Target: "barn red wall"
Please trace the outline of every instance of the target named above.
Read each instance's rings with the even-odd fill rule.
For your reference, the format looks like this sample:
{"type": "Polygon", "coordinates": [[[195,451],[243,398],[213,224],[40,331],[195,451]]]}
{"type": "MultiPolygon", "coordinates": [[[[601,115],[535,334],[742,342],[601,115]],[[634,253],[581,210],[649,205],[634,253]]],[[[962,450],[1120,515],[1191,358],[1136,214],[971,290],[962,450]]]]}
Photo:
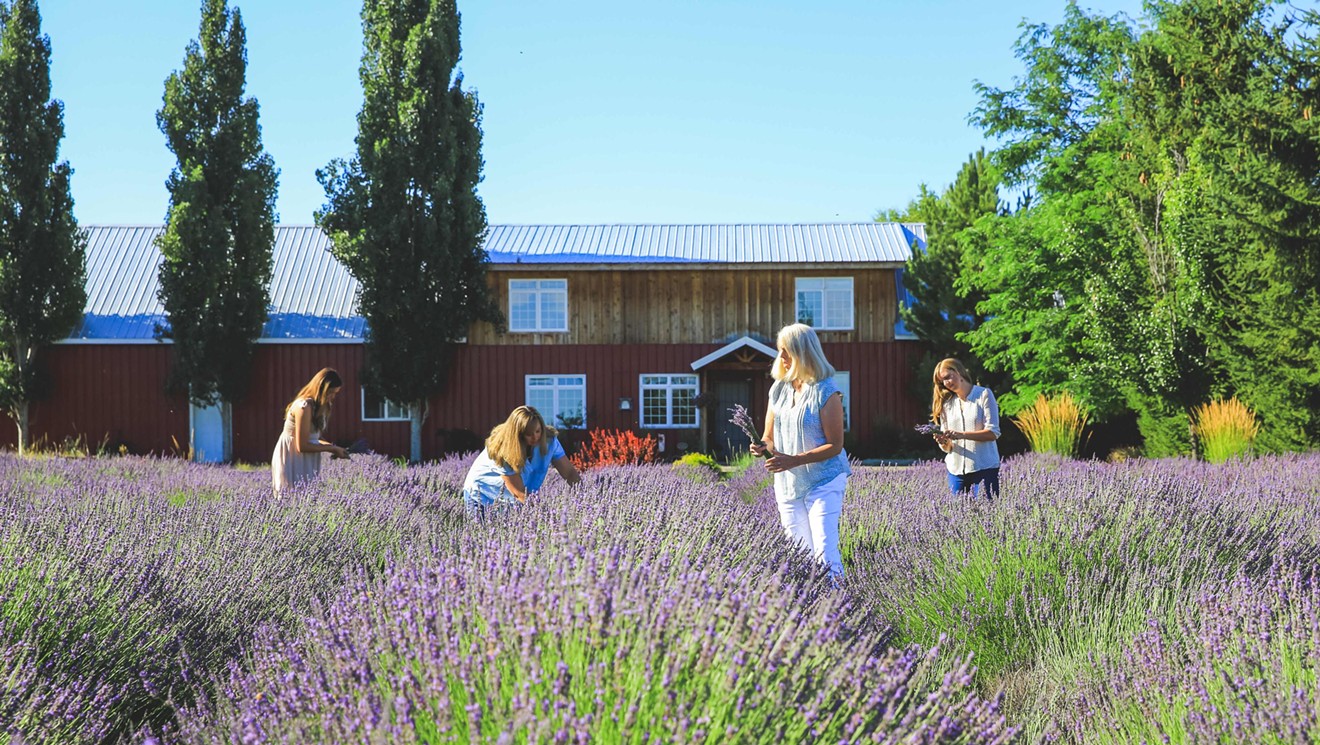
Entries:
{"type": "MultiPolygon", "coordinates": [[[[479,439],[523,401],[525,374],[585,374],[587,379],[587,423],[590,428],[637,429],[640,373],[688,373],[691,363],[720,347],[714,344],[640,345],[467,346],[459,350],[446,394],[432,399],[423,430],[423,455],[434,458],[452,444],[442,431],[466,430],[479,439]],[[618,399],[625,395],[633,400],[632,411],[618,411],[618,399]]],[[[33,404],[31,415],[33,435],[54,442],[82,434],[93,446],[107,437],[112,444],[126,443],[132,452],[173,453],[175,440],[186,448],[189,410],[183,398],[163,394],[170,349],[168,345],[58,345],[43,353],[54,383],[50,399],[33,404]]],[[[395,457],[409,452],[409,422],[362,422],[360,390],[364,348],[356,344],[264,344],[258,345],[250,394],[234,408],[234,457],[247,462],[266,462],[282,425],[283,406],[320,367],[335,367],[346,381],[325,437],[345,444],[362,438],[375,450],[395,457]]],[[[921,421],[921,403],[908,396],[909,358],[918,352],[912,342],[825,343],[824,350],[833,365],[851,373],[853,436],[864,439],[875,422],[886,420],[901,424],[921,421]]],[[[700,439],[697,430],[649,430],[666,433],[668,442],[686,441],[694,448],[700,439]]],[[[13,426],[1,429],[0,445],[14,446],[13,426]]]]}
{"type": "MultiPolygon", "coordinates": [[[[189,413],[185,398],[165,395],[164,391],[170,363],[170,347],[162,344],[132,345],[58,345],[42,349],[39,360],[49,375],[51,383],[47,397],[31,404],[29,410],[30,433],[36,446],[58,445],[71,438],[81,438],[92,450],[104,443],[112,451],[122,445],[133,453],[171,454],[180,448],[187,453],[189,413]]],[[[18,430],[9,419],[8,426],[0,427],[0,447],[16,448],[18,430]]]]}

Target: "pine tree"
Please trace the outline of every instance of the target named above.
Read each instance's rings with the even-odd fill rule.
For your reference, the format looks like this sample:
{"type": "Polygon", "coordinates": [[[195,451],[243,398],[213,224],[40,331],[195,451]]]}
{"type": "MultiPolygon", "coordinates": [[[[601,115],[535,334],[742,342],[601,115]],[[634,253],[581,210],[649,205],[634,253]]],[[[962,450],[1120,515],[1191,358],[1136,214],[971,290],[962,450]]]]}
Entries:
{"type": "Polygon", "coordinates": [[[914,302],[899,308],[906,328],[920,340],[924,352],[912,361],[911,394],[924,403],[929,398],[931,372],[938,361],[947,357],[955,357],[966,363],[979,383],[998,389],[1003,377],[987,371],[961,337],[981,324],[985,318],[976,308],[985,295],[961,281],[962,275],[974,270],[965,259],[968,246],[983,239],[975,226],[983,217],[992,217],[999,212],[998,179],[983,149],[969,156],[950,186],[937,195],[922,184],[919,195],[903,211],[891,210],[878,216],[880,220],[923,223],[927,232],[925,250],[914,247],[901,279],[914,302]]]}
{"type": "Polygon", "coordinates": [[[226,0],[203,0],[199,39],[188,44],[183,68],[166,79],[163,108],[157,114],[157,122],[178,162],[168,180],[170,203],[166,229],[157,241],[164,258],[160,271],[160,295],[170,326],[157,332],[173,340],[173,363],[168,386],[200,406],[221,405],[225,461],[232,458],[231,405],[247,392],[255,343],[266,319],[272,271],[277,170],[261,145],[257,100],[244,96],[246,68],[245,30],[238,10],[229,11],[226,0]]]}
{"type": "Polygon", "coordinates": [[[456,346],[475,321],[487,321],[502,327],[503,319],[486,285],[485,209],[475,190],[481,178],[481,109],[475,93],[462,90],[463,78],[458,70],[460,18],[453,0],[365,0],[362,14],[365,40],[360,73],[365,98],[358,120],[357,155],[350,161],[336,160],[317,173],[329,200],[316,219],[332,240],[334,254],[360,282],[359,308],[366,321],[366,384],[390,400],[409,404],[412,420],[411,460],[421,459],[421,430],[427,399],[443,390],[456,346]]]}
{"type": "Polygon", "coordinates": [[[35,0],[16,0],[8,5],[0,0],[0,402],[17,424],[19,453],[26,452],[30,444],[28,405],[41,392],[43,380],[37,364],[38,349],[67,335],[80,318],[85,305],[85,237],[78,229],[74,216],[70,185],[71,170],[67,162],[57,162],[59,144],[63,136],[63,103],[50,99],[50,42],[40,31],[40,14],[35,0]]]}

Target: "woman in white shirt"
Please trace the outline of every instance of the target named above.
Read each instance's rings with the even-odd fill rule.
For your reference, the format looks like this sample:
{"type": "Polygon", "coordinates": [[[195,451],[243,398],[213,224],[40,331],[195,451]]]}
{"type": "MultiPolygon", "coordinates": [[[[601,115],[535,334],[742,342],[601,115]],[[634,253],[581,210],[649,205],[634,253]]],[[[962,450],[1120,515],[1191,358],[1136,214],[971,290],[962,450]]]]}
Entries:
{"type": "Polygon", "coordinates": [[[950,490],[955,494],[963,494],[976,497],[978,484],[988,500],[998,495],[1000,458],[996,442],[1001,433],[998,404],[989,388],[972,384],[967,368],[957,359],[945,358],[934,369],[931,421],[939,426],[941,431],[933,437],[944,452],[950,490]]]}

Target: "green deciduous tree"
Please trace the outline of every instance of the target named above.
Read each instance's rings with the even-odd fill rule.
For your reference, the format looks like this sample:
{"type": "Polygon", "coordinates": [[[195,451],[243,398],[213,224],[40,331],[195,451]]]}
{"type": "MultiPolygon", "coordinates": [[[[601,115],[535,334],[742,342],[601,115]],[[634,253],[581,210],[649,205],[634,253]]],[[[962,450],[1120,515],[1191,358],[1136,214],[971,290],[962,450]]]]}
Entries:
{"type": "Polygon", "coordinates": [[[183,68],[166,79],[163,108],[157,114],[157,122],[178,162],[168,181],[170,204],[166,228],[157,243],[164,257],[160,270],[160,294],[170,325],[157,333],[174,341],[170,389],[185,392],[199,406],[221,405],[225,461],[232,458],[231,405],[247,392],[255,343],[266,320],[272,271],[277,170],[261,143],[257,100],[244,96],[246,69],[245,30],[238,9],[229,10],[226,0],[206,0],[202,5],[199,38],[187,45],[183,68]]]}
{"type": "Polygon", "coordinates": [[[421,459],[421,430],[427,399],[443,390],[457,343],[466,336],[472,323],[486,321],[502,326],[504,320],[486,285],[485,209],[475,190],[481,179],[481,109],[475,93],[463,90],[460,71],[459,15],[453,0],[365,0],[362,13],[365,41],[360,74],[365,100],[358,117],[357,155],[350,161],[336,160],[317,174],[329,198],[317,222],[332,237],[334,253],[360,282],[359,307],[366,321],[367,384],[389,399],[410,405],[412,421],[411,460],[421,459]]]}
{"type": "Polygon", "coordinates": [[[1142,27],[1122,17],[1090,16],[1071,4],[1060,26],[1027,26],[1016,49],[1028,72],[1007,91],[981,86],[982,101],[974,117],[990,133],[1006,140],[993,155],[1010,184],[1032,187],[1037,204],[1015,215],[968,258],[979,271],[963,272],[969,289],[986,293],[980,308],[992,318],[965,337],[990,366],[1012,370],[1022,399],[1034,389],[1070,389],[1101,414],[1136,411],[1150,453],[1191,452],[1187,411],[1214,396],[1237,395],[1260,412],[1265,424],[1259,443],[1266,448],[1296,448],[1315,441],[1317,377],[1316,228],[1320,223],[1319,135],[1308,109],[1317,96],[1315,15],[1280,10],[1267,0],[1150,1],[1142,27]],[[1062,308],[1049,297],[1056,288],[1066,300],[1062,308]]]}
{"type": "Polygon", "coordinates": [[[0,1],[0,403],[17,423],[19,452],[25,452],[30,444],[28,403],[39,394],[42,380],[35,362],[39,348],[68,335],[81,316],[85,305],[85,239],[74,220],[69,165],[57,161],[59,144],[63,136],[63,103],[51,99],[49,39],[40,31],[40,14],[35,0],[0,1]]]}

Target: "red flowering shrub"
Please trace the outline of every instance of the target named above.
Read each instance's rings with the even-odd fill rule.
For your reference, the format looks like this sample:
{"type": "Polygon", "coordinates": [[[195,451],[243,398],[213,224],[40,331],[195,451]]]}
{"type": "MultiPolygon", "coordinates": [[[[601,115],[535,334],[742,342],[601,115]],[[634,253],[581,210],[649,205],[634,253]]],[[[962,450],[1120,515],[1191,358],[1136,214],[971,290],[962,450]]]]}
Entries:
{"type": "Polygon", "coordinates": [[[649,435],[639,436],[632,431],[606,430],[591,430],[586,441],[570,459],[578,470],[586,470],[597,466],[612,465],[634,465],[654,462],[657,458],[658,448],[656,439],[649,435]]]}

